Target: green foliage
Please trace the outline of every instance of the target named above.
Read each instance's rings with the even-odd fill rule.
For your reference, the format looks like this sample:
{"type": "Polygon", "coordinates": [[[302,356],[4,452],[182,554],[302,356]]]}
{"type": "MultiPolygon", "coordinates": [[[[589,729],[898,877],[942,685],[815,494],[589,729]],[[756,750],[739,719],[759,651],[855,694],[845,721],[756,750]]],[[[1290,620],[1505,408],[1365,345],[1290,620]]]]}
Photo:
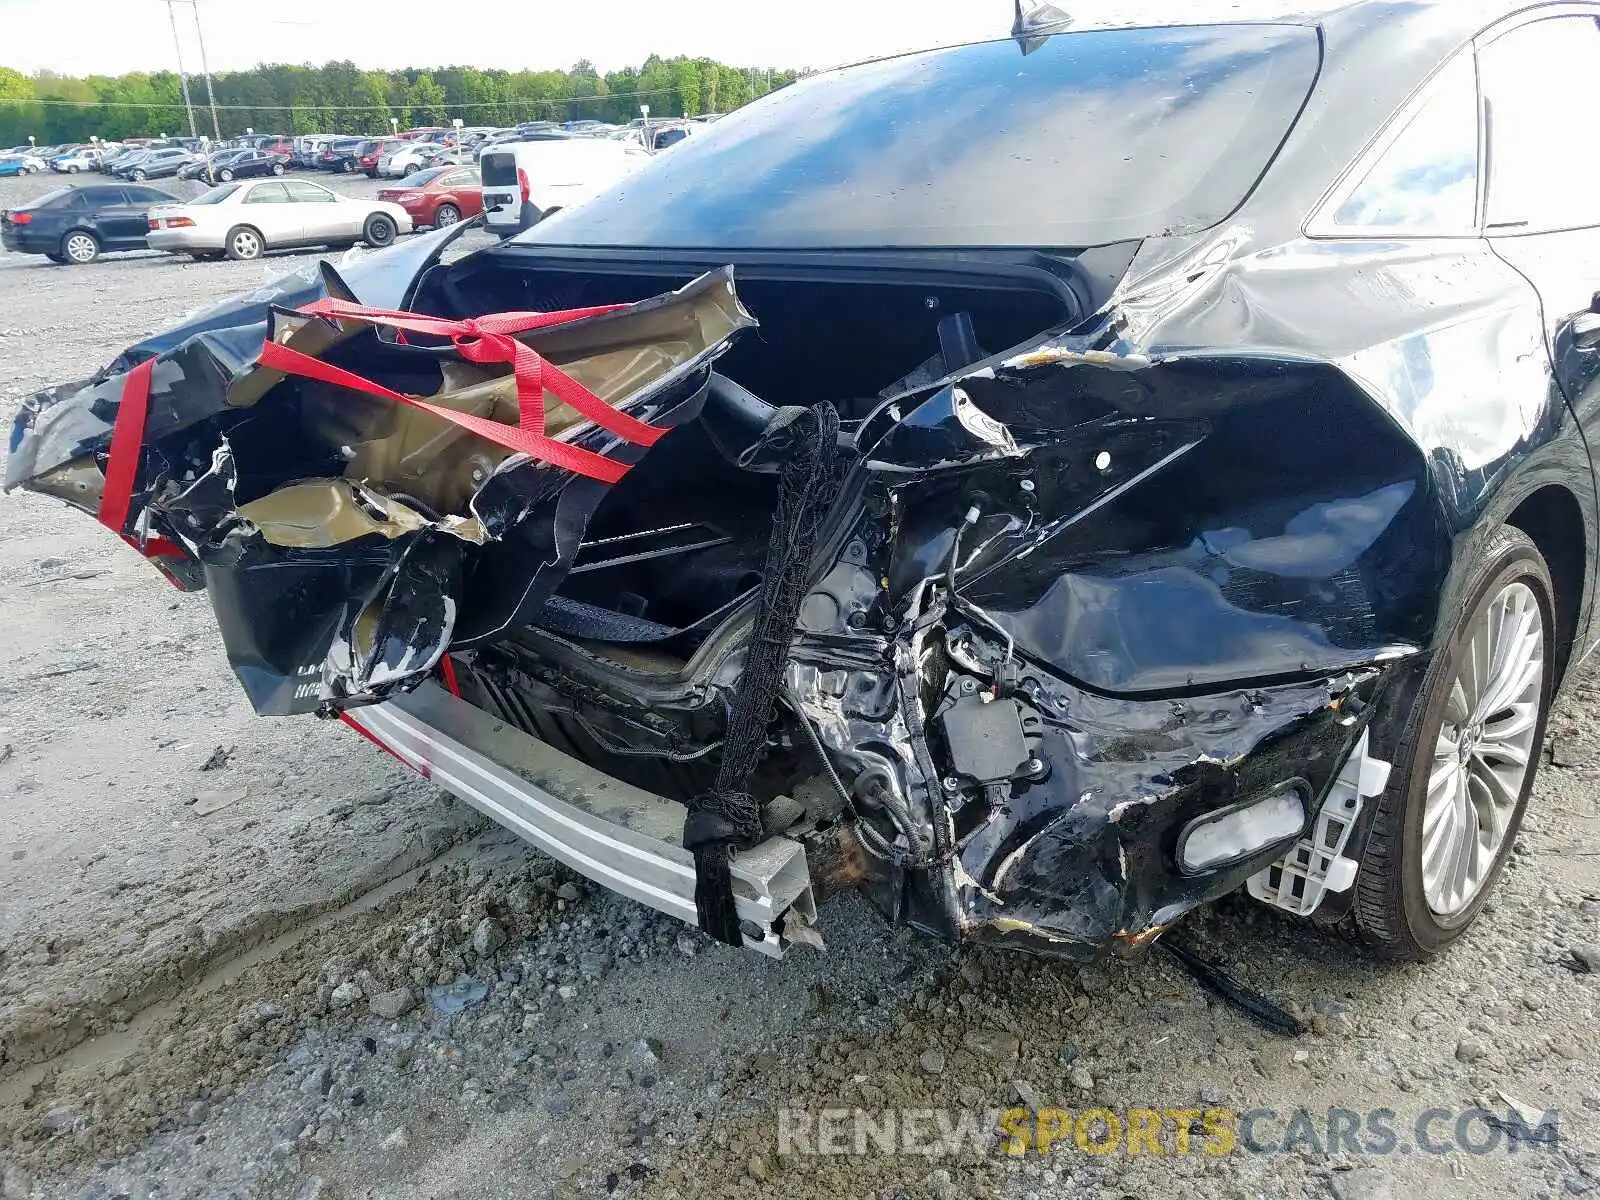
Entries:
{"type": "MultiPolygon", "coordinates": [[[[588,60],[561,70],[507,72],[455,66],[389,71],[363,70],[346,60],[320,66],[275,64],[213,76],[224,137],[254,129],[257,133],[386,132],[393,117],[400,125],[443,125],[458,116],[468,125],[507,125],[533,119],[572,120],[588,118],[626,123],[647,103],[656,118],[726,112],[794,80],[797,73],[732,67],[708,59],[650,57],[644,64],[601,75],[588,60]]],[[[73,78],[42,72],[32,78],[0,66],[0,148],[25,143],[31,133],[40,145],[87,141],[92,134],[108,139],[189,133],[179,78],[173,71],[73,78]]],[[[210,131],[203,80],[192,77],[191,90],[198,132],[210,131]]]]}

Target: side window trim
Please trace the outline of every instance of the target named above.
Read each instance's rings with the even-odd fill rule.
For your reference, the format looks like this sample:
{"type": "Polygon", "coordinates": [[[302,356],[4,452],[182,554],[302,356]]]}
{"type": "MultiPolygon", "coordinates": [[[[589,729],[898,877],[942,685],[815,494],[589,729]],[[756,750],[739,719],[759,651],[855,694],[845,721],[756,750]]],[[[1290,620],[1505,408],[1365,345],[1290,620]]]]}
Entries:
{"type": "Polygon", "coordinates": [[[1488,159],[1485,98],[1477,58],[1478,43],[1472,41],[1447,58],[1404,104],[1315,207],[1303,230],[1306,237],[1321,240],[1399,241],[1476,239],[1482,237],[1486,203],[1488,159]],[[1338,225],[1335,215],[1358,190],[1432,100],[1451,69],[1464,59],[1471,62],[1477,100],[1477,191],[1472,227],[1449,230],[1400,230],[1338,225]]]}

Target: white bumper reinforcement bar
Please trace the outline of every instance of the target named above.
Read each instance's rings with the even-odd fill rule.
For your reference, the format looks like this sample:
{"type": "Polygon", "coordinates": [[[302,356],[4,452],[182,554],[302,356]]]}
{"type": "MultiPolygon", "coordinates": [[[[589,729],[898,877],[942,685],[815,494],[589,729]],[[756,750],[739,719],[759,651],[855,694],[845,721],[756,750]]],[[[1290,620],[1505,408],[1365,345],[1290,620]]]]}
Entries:
{"type": "MultiPolygon", "coordinates": [[[[684,807],[604,774],[429,683],[380,705],[351,710],[345,718],[413,769],[576,872],[624,896],[696,926],[694,859],[681,845],[684,807]]],[[[804,848],[791,838],[777,837],[735,856],[732,871],[738,915],[746,924],[746,946],[779,958],[788,939],[778,934],[784,918],[810,932],[817,915],[804,848]]]]}

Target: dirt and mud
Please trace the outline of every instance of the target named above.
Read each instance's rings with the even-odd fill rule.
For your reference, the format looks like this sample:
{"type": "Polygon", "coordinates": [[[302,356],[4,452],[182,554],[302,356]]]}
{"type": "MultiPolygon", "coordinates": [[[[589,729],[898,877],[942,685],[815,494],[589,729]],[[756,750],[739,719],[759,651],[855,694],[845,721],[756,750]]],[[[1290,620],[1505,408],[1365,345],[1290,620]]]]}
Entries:
{"type": "MultiPolygon", "coordinates": [[[[780,964],[713,944],[679,924],[595,889],[477,818],[334,722],[255,719],[227,671],[204,596],[183,596],[85,516],[21,493],[0,500],[0,588],[8,669],[0,683],[0,1197],[706,1197],[1471,1197],[1600,1195],[1600,972],[1600,894],[1600,673],[1584,671],[1552,722],[1552,751],[1509,870],[1479,929],[1444,959],[1424,967],[1381,967],[1340,941],[1238,898],[1188,920],[1183,937],[1308,1021],[1302,1038],[1269,1035],[1204,994],[1161,953],[1082,968],[951,948],[890,927],[852,896],[824,906],[825,954],[797,951],[780,964]],[[1013,1157],[995,1153],[995,1117],[1018,1130],[1050,1123],[1055,1149],[1013,1157]],[[1202,1132],[1217,1110],[1256,1114],[1230,1153],[1202,1132]],[[1516,1139],[1518,1120],[1558,1112],[1556,1144],[1516,1139]],[[1154,1140],[1130,1135],[1136,1108],[1165,1114],[1154,1140]]],[[[83,269],[0,253],[0,422],[34,388],[89,374],[123,346],[206,304],[313,261],[308,253],[239,264],[120,254],[83,269]]],[[[52,183],[31,179],[0,182],[0,208],[52,183]]]]}

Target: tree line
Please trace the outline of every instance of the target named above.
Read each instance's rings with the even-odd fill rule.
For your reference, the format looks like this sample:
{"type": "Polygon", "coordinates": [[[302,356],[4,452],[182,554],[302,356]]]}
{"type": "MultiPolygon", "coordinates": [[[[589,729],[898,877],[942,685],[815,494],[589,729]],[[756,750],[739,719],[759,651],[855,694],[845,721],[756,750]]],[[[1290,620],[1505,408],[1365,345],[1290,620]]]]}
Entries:
{"type": "MultiPolygon", "coordinates": [[[[796,79],[796,71],[731,67],[709,59],[649,57],[643,65],[601,74],[586,60],[567,70],[509,71],[454,67],[387,71],[363,70],[346,60],[320,66],[273,64],[212,76],[223,137],[254,130],[259,133],[387,133],[393,119],[402,129],[417,125],[445,125],[458,116],[468,125],[508,126],[521,121],[595,119],[626,123],[648,104],[653,118],[729,111],[796,79]]],[[[0,65],[0,147],[24,143],[31,134],[39,145],[189,133],[179,75],[166,71],[77,78],[45,72],[30,76],[0,65]]],[[[193,75],[189,82],[198,133],[212,132],[204,79],[193,75]]]]}

